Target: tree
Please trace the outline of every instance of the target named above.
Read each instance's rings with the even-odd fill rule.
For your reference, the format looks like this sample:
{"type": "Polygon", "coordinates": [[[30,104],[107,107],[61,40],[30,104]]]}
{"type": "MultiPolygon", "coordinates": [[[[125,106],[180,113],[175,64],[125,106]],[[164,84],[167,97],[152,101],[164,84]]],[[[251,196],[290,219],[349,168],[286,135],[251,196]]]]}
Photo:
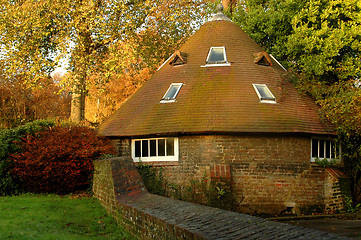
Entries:
{"type": "Polygon", "coordinates": [[[313,97],[321,107],[321,116],[335,125],[343,145],[343,154],[345,162],[354,177],[354,198],[361,202],[361,142],[361,116],[360,99],[361,95],[359,83],[361,75],[361,2],[356,0],[314,0],[302,1],[288,0],[284,1],[270,0],[246,0],[237,6],[236,11],[232,16],[251,37],[282,62],[296,78],[293,79],[300,91],[313,97]]]}
{"type": "MultiPolygon", "coordinates": [[[[20,77],[31,86],[36,85],[38,79],[50,74],[60,59],[70,55],[70,76],[68,80],[73,87],[73,96],[71,117],[73,121],[78,122],[84,119],[85,97],[88,90],[88,78],[102,68],[102,58],[108,54],[109,48],[113,44],[131,39],[140,42],[142,47],[137,52],[144,62],[154,68],[154,62],[158,62],[181,44],[198,24],[202,1],[173,0],[169,1],[161,0],[154,1],[142,0],[121,1],[101,0],[78,0],[74,1],[66,0],[32,0],[10,1],[0,0],[1,5],[0,12],[0,46],[4,56],[0,60],[0,64],[6,80],[16,77],[20,77]]],[[[112,73],[101,73],[108,76],[112,73]]]]}
{"type": "Polygon", "coordinates": [[[360,1],[354,0],[337,0],[333,1],[327,0],[312,0],[307,2],[301,10],[292,20],[292,24],[294,32],[289,37],[285,46],[288,49],[289,61],[293,62],[294,69],[302,75],[302,84],[307,83],[312,83],[306,85],[316,99],[320,99],[324,98],[322,90],[317,86],[320,84],[325,85],[322,89],[327,91],[327,87],[335,83],[351,80],[355,81],[361,77],[361,5],[360,1]],[[313,89],[314,85],[318,89],[313,89]]]}
{"type": "Polygon", "coordinates": [[[97,71],[97,75],[92,75],[89,79],[90,84],[88,96],[86,102],[86,119],[93,123],[99,123],[112,113],[142,85],[146,81],[149,79],[154,71],[151,67],[146,66],[141,57],[137,56],[136,49],[140,48],[139,44],[132,43],[128,41],[129,42],[119,42],[109,47],[109,51],[102,64],[103,71],[97,71]],[[104,75],[105,74],[113,73],[109,76],[104,75]],[[110,79],[107,81],[103,81],[103,79],[110,79]],[[120,62],[123,64],[118,64],[120,62]]]}
{"type": "Polygon", "coordinates": [[[304,91],[312,95],[321,106],[322,116],[335,125],[343,147],[343,160],[353,179],[353,193],[355,202],[361,202],[361,112],[360,103],[361,91],[358,84],[361,74],[361,2],[354,0],[341,1],[311,0],[305,6],[292,20],[292,24],[294,32],[288,39],[286,45],[290,59],[296,72],[300,74],[299,87],[304,91]]]}
{"type": "Polygon", "coordinates": [[[60,86],[55,81],[57,77],[54,78],[46,77],[37,80],[37,87],[30,87],[24,82],[22,78],[18,79],[13,79],[13,81],[4,81],[0,80],[0,129],[14,127],[21,124],[38,119],[54,118],[67,119],[70,113],[70,100],[71,98],[69,92],[65,91],[60,92],[60,86]]]}
{"type": "Polygon", "coordinates": [[[244,0],[237,5],[234,12],[230,17],[254,40],[263,47],[268,52],[275,56],[284,66],[288,67],[292,66],[288,62],[289,55],[285,46],[290,35],[293,34],[293,30],[291,21],[295,16],[304,6],[306,1],[302,0],[289,0],[285,1],[271,0],[244,0]]]}
{"type": "Polygon", "coordinates": [[[360,89],[353,79],[348,81],[338,82],[329,87],[325,98],[318,101],[322,108],[321,109],[322,116],[335,125],[340,138],[340,142],[342,143],[342,152],[343,162],[350,173],[353,181],[353,194],[355,202],[361,202],[361,87],[360,89]]]}
{"type": "Polygon", "coordinates": [[[360,57],[361,47],[360,39],[361,35],[360,25],[361,3],[356,0],[349,0],[345,1],[339,0],[321,0],[301,1],[289,0],[285,1],[269,0],[246,0],[237,6],[236,11],[232,16],[235,21],[257,42],[284,64],[302,74],[301,79],[307,81],[317,78],[316,82],[327,82],[329,85],[340,80],[356,79],[360,77],[361,67],[360,57]]]}

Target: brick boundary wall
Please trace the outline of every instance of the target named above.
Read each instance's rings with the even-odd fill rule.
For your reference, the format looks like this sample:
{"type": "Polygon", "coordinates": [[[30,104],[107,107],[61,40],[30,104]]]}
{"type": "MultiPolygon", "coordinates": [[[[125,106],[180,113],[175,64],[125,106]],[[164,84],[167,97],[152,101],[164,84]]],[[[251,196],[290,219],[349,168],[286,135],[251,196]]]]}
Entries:
{"type": "MultiPolygon", "coordinates": [[[[313,208],[332,210],[343,210],[343,196],[350,196],[349,183],[347,177],[339,171],[321,167],[310,161],[311,153],[311,136],[273,134],[265,135],[247,134],[245,135],[202,135],[178,136],[179,146],[179,161],[170,162],[158,161],[142,163],[153,165],[156,169],[162,168],[162,175],[167,182],[178,186],[183,195],[187,195],[187,189],[192,181],[199,181],[206,176],[208,181],[218,182],[221,178],[229,183],[235,204],[233,210],[244,213],[253,214],[281,214],[285,212],[306,213],[313,208]]],[[[114,139],[114,143],[118,150],[119,156],[131,156],[131,139],[114,139]]]]}
{"type": "Polygon", "coordinates": [[[166,198],[148,193],[135,166],[130,157],[118,157],[120,158],[105,159],[93,161],[95,169],[93,183],[93,190],[94,194],[102,204],[118,223],[122,225],[139,239],[251,239],[309,239],[313,238],[318,239],[347,239],[347,238],[324,232],[276,222],[269,221],[264,219],[240,213],[231,212],[177,200],[166,198]]]}

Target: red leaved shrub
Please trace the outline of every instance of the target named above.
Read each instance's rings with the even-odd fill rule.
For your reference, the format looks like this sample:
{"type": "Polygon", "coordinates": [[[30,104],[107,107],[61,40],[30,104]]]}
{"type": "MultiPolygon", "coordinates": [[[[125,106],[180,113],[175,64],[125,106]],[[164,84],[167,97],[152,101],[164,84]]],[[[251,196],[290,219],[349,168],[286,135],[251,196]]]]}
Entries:
{"type": "Polygon", "coordinates": [[[14,162],[14,167],[12,171],[20,180],[24,190],[37,193],[43,192],[64,194],[89,187],[93,171],[93,164],[92,160],[97,158],[103,154],[113,154],[114,150],[110,142],[104,138],[99,137],[95,131],[87,127],[73,126],[56,126],[44,131],[39,132],[33,136],[28,136],[20,143],[22,152],[11,155],[11,158],[14,162]]]}

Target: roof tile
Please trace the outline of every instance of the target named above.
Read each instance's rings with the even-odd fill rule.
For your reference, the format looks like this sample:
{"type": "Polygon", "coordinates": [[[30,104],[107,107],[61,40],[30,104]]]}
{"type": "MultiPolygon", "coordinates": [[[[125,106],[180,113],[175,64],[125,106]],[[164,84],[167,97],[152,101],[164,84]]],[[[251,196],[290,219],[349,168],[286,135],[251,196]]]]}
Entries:
{"type": "Polygon", "coordinates": [[[151,79],[147,82],[107,120],[101,125],[101,133],[106,136],[123,137],[207,132],[224,133],[243,133],[247,132],[272,133],[291,133],[332,134],[332,128],[327,124],[322,123],[318,115],[318,107],[308,98],[300,95],[291,83],[284,80],[284,70],[276,63],[272,61],[272,66],[259,65],[254,63],[254,55],[263,51],[257,44],[234,23],[227,21],[212,21],[204,24],[178,51],[188,53],[186,64],[175,66],[166,64],[155,73],[151,79]],[[227,60],[232,64],[229,66],[204,67],[209,48],[219,46],[226,46],[227,60]],[[277,104],[260,103],[252,84],[266,84],[276,98],[277,104]],[[159,103],[171,83],[184,83],[174,103],[159,103]]]}

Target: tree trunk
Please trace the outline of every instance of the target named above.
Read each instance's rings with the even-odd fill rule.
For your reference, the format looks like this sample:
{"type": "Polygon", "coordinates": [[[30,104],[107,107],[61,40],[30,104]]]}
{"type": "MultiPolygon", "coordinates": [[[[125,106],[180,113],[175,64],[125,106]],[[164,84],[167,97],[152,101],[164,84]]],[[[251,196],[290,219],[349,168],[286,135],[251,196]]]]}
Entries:
{"type": "Polygon", "coordinates": [[[84,91],[82,86],[78,84],[76,84],[73,89],[71,105],[71,113],[70,118],[72,122],[79,123],[84,120],[85,120],[85,91],[84,91]]]}
{"type": "Polygon", "coordinates": [[[87,92],[87,86],[86,88],[88,74],[87,71],[89,66],[90,60],[90,56],[92,48],[91,44],[92,42],[90,30],[85,18],[81,18],[80,23],[81,27],[78,36],[78,45],[73,53],[74,75],[74,83],[72,95],[71,108],[71,113],[70,120],[76,123],[79,123],[85,120],[85,99],[87,92]]]}
{"type": "Polygon", "coordinates": [[[70,120],[75,123],[79,123],[85,120],[85,106],[86,88],[87,72],[86,74],[87,65],[85,60],[88,60],[87,55],[81,54],[85,57],[79,58],[82,61],[78,61],[75,65],[75,69],[73,77],[74,77],[74,84],[72,93],[71,110],[70,120]]]}

